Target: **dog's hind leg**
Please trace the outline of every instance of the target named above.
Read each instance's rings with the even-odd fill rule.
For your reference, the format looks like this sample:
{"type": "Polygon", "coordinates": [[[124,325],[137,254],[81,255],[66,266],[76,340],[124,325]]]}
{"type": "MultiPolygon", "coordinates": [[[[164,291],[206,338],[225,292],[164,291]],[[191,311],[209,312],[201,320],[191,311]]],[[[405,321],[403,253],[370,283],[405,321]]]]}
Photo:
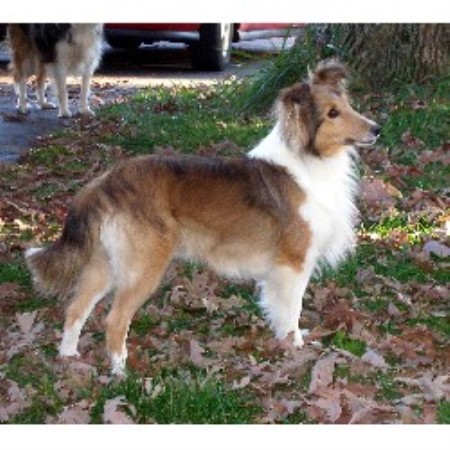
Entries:
{"type": "Polygon", "coordinates": [[[80,98],[80,108],[81,114],[95,116],[94,112],[90,109],[89,104],[90,86],[91,78],[92,78],[90,74],[84,74],[81,81],[80,98]]]}
{"type": "Polygon", "coordinates": [[[173,251],[173,242],[160,236],[155,235],[145,239],[145,248],[135,248],[135,253],[129,252],[121,258],[120,265],[117,269],[118,277],[118,284],[113,305],[106,321],[106,340],[107,348],[112,364],[112,373],[116,375],[123,375],[127,358],[126,339],[131,321],[138,308],[145,302],[158,286],[172,257],[173,251]]]}
{"type": "Polygon", "coordinates": [[[300,271],[296,270],[288,265],[274,267],[269,274],[261,283],[261,305],[277,338],[282,339],[286,338],[291,332],[293,335],[294,345],[298,347],[303,346],[303,341],[302,334],[298,326],[298,322],[301,313],[303,296],[307,286],[312,271],[304,268],[300,271]]]}
{"type": "Polygon", "coordinates": [[[45,65],[41,63],[38,63],[37,76],[37,100],[38,106],[42,109],[54,109],[57,107],[54,103],[47,101],[45,93],[46,85],[46,72],[45,65]]]}
{"type": "Polygon", "coordinates": [[[59,349],[60,356],[74,356],[78,355],[77,348],[80,332],[86,320],[94,307],[112,288],[112,279],[110,267],[104,250],[98,250],[93,256],[91,260],[84,269],[77,284],[74,297],[67,309],[63,337],[59,349]]]}
{"type": "Polygon", "coordinates": [[[71,117],[70,111],[68,107],[67,78],[67,74],[65,70],[61,66],[57,64],[52,64],[53,73],[57,95],[59,107],[58,117],[71,117]]]}

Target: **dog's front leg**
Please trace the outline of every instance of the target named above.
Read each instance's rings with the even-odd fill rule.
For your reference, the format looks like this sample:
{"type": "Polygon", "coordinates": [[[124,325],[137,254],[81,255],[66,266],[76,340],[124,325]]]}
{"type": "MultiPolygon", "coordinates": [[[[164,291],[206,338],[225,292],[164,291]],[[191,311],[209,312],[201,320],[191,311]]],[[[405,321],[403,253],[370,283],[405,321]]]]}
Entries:
{"type": "Polygon", "coordinates": [[[287,266],[276,266],[270,273],[261,283],[261,305],[272,328],[275,334],[278,339],[285,339],[289,334],[293,334],[293,342],[296,347],[303,347],[303,342],[302,333],[298,326],[298,322],[301,314],[303,296],[309,281],[312,271],[308,266],[299,271],[287,266]]]}
{"type": "Polygon", "coordinates": [[[26,114],[29,107],[27,96],[27,81],[26,77],[22,77],[16,81],[15,82],[14,87],[16,94],[18,98],[17,108],[21,114],[26,114]]]}

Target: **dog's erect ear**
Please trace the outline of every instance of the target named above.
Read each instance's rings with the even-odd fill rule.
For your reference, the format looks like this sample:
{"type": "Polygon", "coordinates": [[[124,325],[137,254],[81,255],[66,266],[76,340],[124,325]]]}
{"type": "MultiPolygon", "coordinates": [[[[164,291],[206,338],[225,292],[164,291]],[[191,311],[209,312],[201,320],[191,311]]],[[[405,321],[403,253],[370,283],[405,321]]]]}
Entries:
{"type": "Polygon", "coordinates": [[[335,59],[330,59],[319,62],[311,76],[311,80],[313,84],[327,84],[332,86],[338,89],[342,89],[344,85],[344,81],[349,77],[349,72],[345,65],[335,59]]]}
{"type": "Polygon", "coordinates": [[[298,83],[282,90],[279,95],[279,100],[286,106],[294,104],[303,105],[311,103],[311,91],[310,86],[306,83],[298,83]]]}
{"type": "Polygon", "coordinates": [[[284,89],[280,93],[278,99],[278,113],[281,124],[281,131],[284,139],[292,149],[296,151],[300,150],[315,154],[314,142],[314,138],[318,122],[317,112],[310,85],[305,81],[284,89]]]}

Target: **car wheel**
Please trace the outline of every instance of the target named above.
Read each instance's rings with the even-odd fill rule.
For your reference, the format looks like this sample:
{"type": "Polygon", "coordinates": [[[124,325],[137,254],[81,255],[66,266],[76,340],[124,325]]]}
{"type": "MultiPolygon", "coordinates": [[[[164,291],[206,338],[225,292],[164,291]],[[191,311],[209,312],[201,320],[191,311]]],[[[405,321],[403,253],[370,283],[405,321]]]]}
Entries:
{"type": "Polygon", "coordinates": [[[233,32],[233,24],[227,23],[221,23],[219,24],[204,24],[200,25],[199,34],[199,42],[193,45],[191,52],[191,56],[193,67],[202,70],[223,71],[230,61],[233,32]]]}
{"type": "Polygon", "coordinates": [[[141,39],[132,37],[125,37],[107,36],[106,39],[107,43],[113,48],[117,49],[130,50],[134,50],[139,48],[142,42],[141,39]]]}

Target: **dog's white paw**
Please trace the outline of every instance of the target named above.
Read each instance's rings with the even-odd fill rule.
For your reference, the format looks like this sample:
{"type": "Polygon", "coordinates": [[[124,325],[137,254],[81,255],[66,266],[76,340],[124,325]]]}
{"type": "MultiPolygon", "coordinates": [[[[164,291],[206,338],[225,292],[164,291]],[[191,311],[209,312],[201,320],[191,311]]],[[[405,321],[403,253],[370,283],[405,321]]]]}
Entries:
{"type": "Polygon", "coordinates": [[[79,352],[77,350],[78,340],[79,338],[80,328],[76,326],[71,327],[73,328],[68,328],[64,330],[64,332],[61,343],[59,347],[59,354],[61,357],[80,356],[79,352]]]}
{"type": "Polygon", "coordinates": [[[45,101],[43,102],[38,103],[38,107],[43,110],[48,109],[56,109],[57,107],[56,103],[45,101]]]}
{"type": "Polygon", "coordinates": [[[62,347],[62,344],[59,349],[59,356],[62,357],[79,357],[80,355],[80,353],[75,349],[66,349],[62,347]]]}
{"type": "Polygon", "coordinates": [[[124,377],[125,375],[125,370],[127,354],[126,352],[119,354],[114,352],[111,356],[111,371],[112,375],[119,377],[124,377]]]}
{"type": "Polygon", "coordinates": [[[94,112],[91,108],[87,107],[87,108],[81,110],[80,113],[82,116],[89,117],[95,117],[95,113],[94,112]]]}
{"type": "Polygon", "coordinates": [[[71,112],[67,109],[68,110],[61,110],[60,108],[58,115],[59,118],[71,118],[72,116],[71,112]]]}
{"type": "Polygon", "coordinates": [[[28,114],[31,108],[31,105],[28,103],[24,104],[19,104],[17,105],[17,109],[20,114],[28,114]]]}
{"type": "Polygon", "coordinates": [[[293,345],[297,348],[301,348],[304,346],[303,335],[303,329],[302,331],[298,329],[294,332],[294,334],[293,345]]]}

